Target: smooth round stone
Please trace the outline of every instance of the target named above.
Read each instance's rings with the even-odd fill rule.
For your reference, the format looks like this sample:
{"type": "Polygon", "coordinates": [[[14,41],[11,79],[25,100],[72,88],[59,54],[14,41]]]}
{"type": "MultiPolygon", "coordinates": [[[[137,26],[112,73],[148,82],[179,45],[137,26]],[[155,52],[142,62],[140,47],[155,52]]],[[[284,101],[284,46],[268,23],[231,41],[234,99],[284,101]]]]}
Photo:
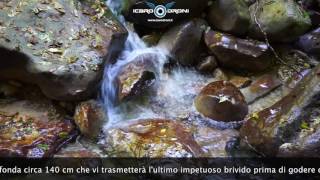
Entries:
{"type": "Polygon", "coordinates": [[[238,88],[231,83],[226,81],[216,81],[205,86],[195,100],[195,106],[198,111],[203,115],[214,120],[219,121],[229,122],[236,121],[240,121],[244,119],[248,112],[248,106],[246,102],[244,97],[238,88]]]}

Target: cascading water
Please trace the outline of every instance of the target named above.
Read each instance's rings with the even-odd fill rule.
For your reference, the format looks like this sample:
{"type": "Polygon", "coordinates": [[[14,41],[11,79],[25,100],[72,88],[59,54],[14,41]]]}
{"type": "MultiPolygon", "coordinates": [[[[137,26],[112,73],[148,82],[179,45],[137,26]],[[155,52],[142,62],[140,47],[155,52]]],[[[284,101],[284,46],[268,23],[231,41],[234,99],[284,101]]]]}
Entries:
{"type": "MultiPolygon", "coordinates": [[[[121,54],[117,60],[115,64],[110,64],[105,68],[104,75],[104,79],[102,85],[102,99],[105,106],[107,115],[109,120],[106,126],[108,127],[118,121],[122,118],[120,110],[115,103],[117,94],[114,82],[119,72],[124,66],[133,61],[141,54],[151,53],[156,55],[155,62],[153,62],[158,69],[158,75],[161,75],[162,67],[166,60],[167,54],[164,50],[156,47],[148,48],[142,40],[134,31],[132,27],[126,23],[124,17],[116,11],[121,7],[121,2],[116,0],[109,0],[105,3],[110,7],[114,14],[118,16],[120,22],[125,26],[128,31],[128,37],[125,43],[124,49],[121,54]]],[[[160,76],[157,77],[160,78],[160,76]]]]}
{"type": "Polygon", "coordinates": [[[169,73],[164,73],[163,70],[164,65],[170,55],[162,47],[147,47],[140,37],[135,33],[133,29],[117,11],[121,6],[121,2],[116,0],[108,0],[107,4],[118,17],[120,22],[128,29],[128,37],[125,43],[125,46],[121,54],[115,64],[110,64],[105,67],[104,77],[102,85],[102,90],[101,97],[106,109],[108,118],[108,122],[105,126],[106,129],[118,122],[122,120],[156,118],[171,118],[173,119],[184,115],[194,110],[193,107],[193,100],[196,95],[204,85],[213,80],[201,75],[195,71],[189,69],[177,68],[169,73]],[[124,104],[116,105],[117,91],[114,82],[122,68],[126,65],[136,60],[138,56],[149,53],[154,54],[156,58],[152,58],[152,63],[156,68],[158,85],[156,95],[152,95],[152,97],[147,97],[147,102],[143,103],[135,102],[127,102],[124,104]]]}

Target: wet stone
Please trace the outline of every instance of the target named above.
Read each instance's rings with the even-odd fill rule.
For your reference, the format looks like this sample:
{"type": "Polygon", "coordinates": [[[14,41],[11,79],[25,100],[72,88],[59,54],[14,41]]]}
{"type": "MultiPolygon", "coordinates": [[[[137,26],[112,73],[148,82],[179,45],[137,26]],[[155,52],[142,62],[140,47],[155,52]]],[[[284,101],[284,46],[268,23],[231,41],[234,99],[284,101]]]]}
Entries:
{"type": "Polygon", "coordinates": [[[202,127],[200,126],[196,128],[196,133],[195,131],[194,136],[196,141],[201,147],[205,154],[201,157],[229,157],[229,155],[227,151],[226,152],[226,147],[228,143],[239,136],[239,132],[237,130],[231,129],[221,130],[213,128],[207,127],[202,127]]]}
{"type": "Polygon", "coordinates": [[[195,102],[195,106],[198,111],[203,115],[217,121],[231,122],[232,121],[240,121],[244,119],[248,112],[248,106],[246,102],[244,97],[238,88],[231,83],[226,81],[217,81],[209,84],[201,90],[200,94],[196,97],[195,102]]]}
{"type": "MultiPolygon", "coordinates": [[[[76,143],[69,144],[65,147],[60,150],[54,157],[61,158],[65,158],[69,157],[76,158],[97,158],[101,156],[98,153],[91,149],[89,149],[85,147],[79,142],[74,142],[76,143]]],[[[64,163],[66,163],[66,161],[61,161],[64,163]]],[[[71,162],[70,164],[72,164],[71,162]]]]}
{"type": "Polygon", "coordinates": [[[94,100],[90,100],[90,101],[83,102],[79,104],[76,108],[74,118],[75,123],[76,123],[80,130],[81,134],[85,136],[85,137],[93,140],[97,139],[102,130],[103,126],[103,124],[107,122],[107,120],[103,106],[98,102],[94,100]]]}
{"type": "Polygon", "coordinates": [[[148,54],[143,54],[138,56],[130,63],[124,66],[120,71],[117,77],[116,85],[118,86],[118,92],[117,97],[118,97],[117,101],[120,102],[124,101],[139,95],[152,88],[155,83],[156,79],[157,72],[155,68],[156,64],[154,64],[158,58],[156,54],[146,53],[148,54]]]}
{"type": "Polygon", "coordinates": [[[74,138],[77,134],[74,126],[71,121],[56,115],[54,115],[47,110],[44,110],[43,105],[33,103],[26,101],[20,101],[16,102],[6,102],[0,106],[0,156],[5,157],[31,157],[35,158],[50,157],[64,145],[74,138]]]}
{"type": "Polygon", "coordinates": [[[276,75],[270,74],[265,74],[253,81],[251,85],[249,87],[242,89],[241,90],[242,94],[244,95],[246,100],[249,104],[256,100],[257,99],[269,93],[275,89],[276,88],[282,85],[281,81],[276,75]]]}
{"type": "Polygon", "coordinates": [[[105,141],[103,148],[107,153],[111,157],[156,157],[160,158],[169,157],[199,157],[202,153],[200,146],[196,142],[193,138],[190,130],[181,123],[169,120],[153,119],[144,120],[132,121],[113,128],[107,130],[105,141]]]}
{"type": "Polygon", "coordinates": [[[169,52],[171,56],[174,60],[182,65],[193,65],[198,61],[196,61],[201,50],[203,32],[205,31],[206,27],[206,22],[202,19],[195,19],[184,21],[174,26],[167,31],[161,38],[158,44],[158,46],[163,48],[169,52]]]}
{"type": "Polygon", "coordinates": [[[270,107],[259,112],[253,113],[250,115],[241,128],[240,135],[243,141],[249,144],[259,152],[266,156],[274,156],[278,154],[280,145],[282,150],[285,150],[284,144],[290,142],[300,130],[300,128],[305,128],[309,126],[305,121],[311,120],[310,116],[314,113],[311,111],[318,101],[319,85],[320,78],[316,74],[319,70],[320,66],[319,65],[302,79],[296,87],[286,96],[270,107]]]}
{"type": "Polygon", "coordinates": [[[54,166],[58,166],[62,168],[77,168],[82,166],[83,167],[91,167],[93,168],[98,166],[101,165],[101,156],[99,155],[100,151],[101,150],[93,149],[93,147],[87,148],[81,143],[77,140],[75,143],[69,144],[68,145],[68,146],[63,148],[56,154],[55,155],[50,165],[54,166]]]}
{"type": "Polygon", "coordinates": [[[217,59],[217,60],[222,67],[229,68],[238,71],[244,71],[257,72],[268,69],[272,62],[273,57],[269,50],[268,45],[262,42],[246,39],[242,39],[226,34],[215,31],[210,30],[205,33],[205,42],[207,46],[217,59]]]}

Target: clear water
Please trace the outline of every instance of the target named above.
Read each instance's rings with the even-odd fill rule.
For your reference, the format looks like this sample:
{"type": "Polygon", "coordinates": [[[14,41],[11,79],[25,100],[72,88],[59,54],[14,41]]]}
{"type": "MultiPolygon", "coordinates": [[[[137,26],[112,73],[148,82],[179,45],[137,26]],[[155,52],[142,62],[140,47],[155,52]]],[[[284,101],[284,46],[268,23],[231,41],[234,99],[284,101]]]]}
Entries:
{"type": "Polygon", "coordinates": [[[128,29],[128,37],[125,43],[125,46],[121,54],[114,64],[110,64],[105,68],[104,77],[102,85],[101,99],[104,104],[108,118],[108,122],[105,126],[106,129],[120,121],[127,120],[153,118],[169,118],[174,119],[185,115],[194,110],[193,105],[193,100],[196,95],[204,85],[213,80],[200,74],[194,70],[190,69],[176,68],[169,73],[164,73],[163,71],[164,65],[170,55],[166,50],[160,47],[148,47],[134,31],[132,27],[124,19],[118,12],[118,11],[121,6],[121,1],[115,0],[108,0],[107,3],[114,13],[119,16],[119,21],[128,29]],[[155,54],[156,58],[153,58],[153,63],[157,69],[157,84],[155,92],[152,94],[147,94],[137,100],[126,102],[116,106],[115,101],[117,94],[114,82],[119,73],[124,66],[136,60],[138,56],[149,53],[155,54]]]}

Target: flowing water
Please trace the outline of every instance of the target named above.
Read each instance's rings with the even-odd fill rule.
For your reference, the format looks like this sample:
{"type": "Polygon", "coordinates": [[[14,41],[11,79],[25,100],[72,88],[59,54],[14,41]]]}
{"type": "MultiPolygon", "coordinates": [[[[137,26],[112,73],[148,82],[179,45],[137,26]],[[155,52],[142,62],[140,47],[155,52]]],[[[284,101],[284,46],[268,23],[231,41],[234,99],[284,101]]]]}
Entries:
{"type": "Polygon", "coordinates": [[[166,50],[156,46],[154,47],[148,47],[134,31],[132,27],[123,19],[125,18],[118,13],[118,10],[121,6],[121,1],[113,0],[108,0],[107,3],[114,13],[119,17],[119,21],[128,29],[128,37],[125,43],[125,46],[121,54],[114,64],[110,64],[106,66],[102,86],[101,98],[104,104],[108,118],[108,123],[104,126],[107,128],[122,120],[142,119],[151,118],[169,118],[174,119],[185,115],[194,110],[193,105],[193,99],[203,86],[213,80],[201,75],[194,70],[190,69],[184,69],[179,67],[173,70],[169,73],[164,73],[163,68],[170,55],[166,50]],[[149,53],[154,54],[153,62],[152,62],[157,69],[156,80],[158,85],[155,94],[142,96],[139,100],[129,102],[121,103],[121,105],[115,105],[117,94],[114,82],[122,68],[126,65],[136,60],[138,56],[149,53]]]}

